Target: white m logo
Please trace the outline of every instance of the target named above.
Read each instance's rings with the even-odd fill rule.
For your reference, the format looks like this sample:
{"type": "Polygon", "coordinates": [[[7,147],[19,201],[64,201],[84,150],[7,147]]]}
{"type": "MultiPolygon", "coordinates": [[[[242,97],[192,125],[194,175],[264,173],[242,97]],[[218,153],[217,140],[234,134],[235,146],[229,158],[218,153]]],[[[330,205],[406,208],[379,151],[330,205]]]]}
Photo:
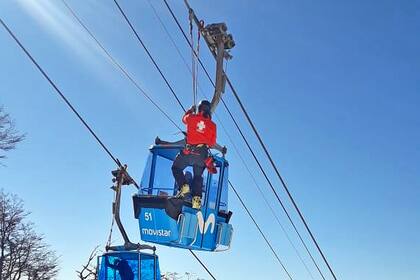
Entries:
{"type": "Polygon", "coordinates": [[[210,234],[211,233],[215,232],[214,231],[216,221],[215,220],[215,216],[212,212],[208,217],[206,222],[204,222],[203,214],[200,210],[198,213],[197,211],[197,218],[198,222],[199,230],[201,234],[206,233],[209,227],[211,226],[210,234]]]}

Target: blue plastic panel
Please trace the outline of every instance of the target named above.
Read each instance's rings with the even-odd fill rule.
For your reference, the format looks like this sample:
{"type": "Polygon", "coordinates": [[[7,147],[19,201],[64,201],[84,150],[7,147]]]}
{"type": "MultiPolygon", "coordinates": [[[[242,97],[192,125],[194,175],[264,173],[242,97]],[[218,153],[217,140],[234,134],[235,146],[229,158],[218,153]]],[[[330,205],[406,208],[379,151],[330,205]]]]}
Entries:
{"type": "Polygon", "coordinates": [[[141,238],[143,241],[150,242],[161,243],[161,244],[177,240],[179,239],[178,232],[178,228],[177,221],[169,217],[166,213],[164,209],[154,208],[142,208],[140,213],[139,220],[141,238]]]}
{"type": "Polygon", "coordinates": [[[217,243],[217,247],[218,245],[219,249],[227,249],[230,247],[233,231],[232,225],[224,223],[219,223],[218,226],[217,243]]]}
{"type": "Polygon", "coordinates": [[[190,246],[195,241],[197,237],[198,229],[197,217],[194,213],[190,213],[186,212],[182,214],[181,213],[181,218],[180,218],[178,226],[179,226],[179,243],[186,246],[190,246]]]}

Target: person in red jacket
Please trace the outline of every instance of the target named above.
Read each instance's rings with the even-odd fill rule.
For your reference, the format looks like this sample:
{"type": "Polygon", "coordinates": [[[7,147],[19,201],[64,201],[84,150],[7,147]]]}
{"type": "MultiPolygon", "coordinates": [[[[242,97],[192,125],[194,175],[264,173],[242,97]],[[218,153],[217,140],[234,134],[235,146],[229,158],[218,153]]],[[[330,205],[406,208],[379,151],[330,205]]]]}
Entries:
{"type": "Polygon", "coordinates": [[[183,171],[187,166],[192,165],[193,167],[192,192],[192,207],[198,210],[201,206],[201,202],[203,179],[202,175],[206,167],[209,163],[209,148],[216,146],[216,142],[217,130],[216,125],[211,118],[211,106],[210,102],[206,100],[202,100],[199,104],[198,109],[198,113],[195,113],[195,106],[192,107],[187,111],[182,119],[187,128],[186,137],[186,147],[176,157],[172,166],[172,170],[178,189],[177,197],[183,198],[190,193],[190,186],[184,175],[183,171]]]}

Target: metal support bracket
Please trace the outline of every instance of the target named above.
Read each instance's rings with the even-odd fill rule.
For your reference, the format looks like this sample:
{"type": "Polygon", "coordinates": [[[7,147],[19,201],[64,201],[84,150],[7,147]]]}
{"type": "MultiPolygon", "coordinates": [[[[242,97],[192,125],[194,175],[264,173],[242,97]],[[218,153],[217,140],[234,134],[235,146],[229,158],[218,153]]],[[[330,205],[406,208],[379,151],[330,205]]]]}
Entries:
{"type": "Polygon", "coordinates": [[[139,243],[136,244],[131,242],[120,219],[120,209],[121,199],[122,187],[134,184],[134,180],[131,178],[127,172],[127,165],[123,165],[119,169],[112,171],[114,185],[110,188],[115,191],[115,197],[114,201],[112,205],[112,209],[113,217],[124,240],[124,246],[107,246],[106,250],[118,251],[127,250],[140,250],[147,249],[155,251],[156,247],[155,246],[143,245],[139,243]]]}
{"type": "Polygon", "coordinates": [[[235,46],[235,42],[232,35],[227,33],[228,29],[226,23],[218,23],[210,24],[204,27],[203,26],[202,21],[198,20],[197,15],[196,17],[194,10],[190,6],[187,0],[184,0],[184,2],[187,7],[189,11],[189,15],[196,24],[207,45],[212,53],[216,60],[216,77],[215,90],[214,95],[211,102],[211,112],[214,112],[225,90],[226,79],[227,79],[224,69],[224,60],[228,60],[233,59],[229,51],[235,46]]]}

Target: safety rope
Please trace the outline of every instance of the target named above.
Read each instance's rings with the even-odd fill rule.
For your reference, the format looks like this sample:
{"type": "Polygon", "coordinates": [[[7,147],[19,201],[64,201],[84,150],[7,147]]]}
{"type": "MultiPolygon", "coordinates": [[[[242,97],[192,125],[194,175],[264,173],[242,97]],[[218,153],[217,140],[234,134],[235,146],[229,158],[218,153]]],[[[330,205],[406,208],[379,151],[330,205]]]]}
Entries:
{"type": "Polygon", "coordinates": [[[106,248],[110,247],[112,243],[112,236],[114,224],[115,222],[114,215],[112,215],[112,221],[109,234],[108,237],[106,245],[106,248]]]}
{"type": "MultiPolygon", "coordinates": [[[[193,102],[194,108],[197,104],[197,102],[196,86],[197,79],[196,72],[196,68],[197,70],[196,63],[196,58],[194,52],[194,48],[195,47],[191,48],[191,56],[192,62],[191,60],[192,76],[192,86],[193,102]]],[[[196,45],[194,44],[193,25],[193,16],[191,12],[190,11],[189,18],[189,24],[190,38],[190,42],[192,46],[196,45]]]]}
{"type": "Polygon", "coordinates": [[[196,79],[195,84],[195,95],[197,100],[198,92],[199,74],[199,66],[198,61],[200,58],[200,46],[201,34],[201,30],[204,24],[204,21],[200,21],[200,28],[197,29],[197,46],[195,54],[193,50],[193,55],[196,59],[197,60],[195,64],[196,69],[195,70],[196,79]]]}
{"type": "MultiPolygon", "coordinates": [[[[113,229],[115,222],[114,205],[113,203],[112,220],[111,225],[107,241],[106,246],[106,248],[110,247],[112,243],[112,237],[113,229]]],[[[116,192],[114,195],[114,202],[116,199],[116,192]]]]}
{"type": "Polygon", "coordinates": [[[191,10],[189,16],[189,25],[190,43],[192,47],[191,50],[192,63],[191,67],[192,71],[191,70],[192,78],[192,85],[193,101],[193,105],[195,106],[197,105],[198,87],[198,82],[199,66],[198,62],[200,55],[201,28],[202,29],[204,25],[204,21],[202,21],[201,19],[199,28],[197,28],[197,44],[195,50],[194,47],[195,43],[194,40],[194,35],[193,33],[194,29],[193,20],[194,15],[191,10]]]}

